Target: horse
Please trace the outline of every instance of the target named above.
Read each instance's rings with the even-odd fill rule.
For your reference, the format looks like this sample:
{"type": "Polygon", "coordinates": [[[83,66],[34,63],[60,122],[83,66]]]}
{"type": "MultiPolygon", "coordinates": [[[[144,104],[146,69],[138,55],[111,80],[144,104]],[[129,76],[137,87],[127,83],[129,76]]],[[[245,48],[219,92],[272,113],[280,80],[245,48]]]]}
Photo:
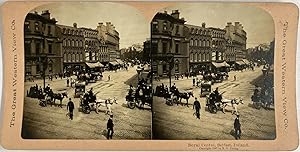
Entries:
{"type": "Polygon", "coordinates": [[[51,105],[51,107],[53,103],[55,106],[55,101],[57,98],[60,102],[59,106],[62,108],[62,101],[64,97],[68,98],[68,96],[66,92],[62,92],[64,93],[54,93],[50,95],[52,103],[51,105]]]}
{"type": "Polygon", "coordinates": [[[96,102],[96,106],[97,108],[96,112],[98,112],[97,110],[99,110],[99,107],[104,106],[106,107],[106,111],[105,114],[107,114],[111,115],[113,113],[112,110],[112,105],[115,104],[113,103],[118,104],[117,99],[114,97],[112,100],[111,98],[105,99],[98,99],[96,102]]]}
{"type": "Polygon", "coordinates": [[[223,99],[222,102],[222,110],[225,115],[225,107],[229,106],[233,108],[232,112],[231,110],[232,115],[234,114],[238,114],[238,106],[239,104],[243,104],[243,100],[241,97],[239,100],[235,98],[233,99],[223,99]]]}
{"type": "MultiPolygon", "coordinates": [[[[186,92],[182,93],[178,91],[178,90],[177,88],[174,92],[174,95],[177,96],[177,102],[179,99],[179,102],[183,105],[182,101],[181,103],[182,98],[185,99],[186,99],[187,103],[186,104],[188,108],[188,101],[191,96],[194,97],[192,90],[191,92],[186,92]]],[[[178,106],[178,101],[177,104],[178,106]]]]}

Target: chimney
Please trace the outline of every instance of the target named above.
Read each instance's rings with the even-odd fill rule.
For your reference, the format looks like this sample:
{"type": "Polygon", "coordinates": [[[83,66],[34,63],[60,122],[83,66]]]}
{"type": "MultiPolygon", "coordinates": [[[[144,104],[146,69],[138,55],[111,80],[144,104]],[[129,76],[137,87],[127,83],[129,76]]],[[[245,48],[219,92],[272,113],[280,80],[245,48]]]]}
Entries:
{"type": "Polygon", "coordinates": [[[167,11],[164,11],[165,14],[167,14],[167,11]]]}
{"type": "Polygon", "coordinates": [[[100,26],[102,26],[104,24],[101,22],[97,24],[100,26]]]}
{"type": "Polygon", "coordinates": [[[203,29],[204,27],[205,29],[206,24],[204,21],[202,24],[203,29]]]}
{"type": "Polygon", "coordinates": [[[227,22],[228,27],[229,26],[232,25],[232,22],[227,22]]]}
{"type": "Polygon", "coordinates": [[[42,11],[42,12],[41,16],[47,19],[50,19],[50,15],[49,10],[46,10],[42,11]]]}
{"type": "Polygon", "coordinates": [[[180,14],[178,10],[173,10],[171,14],[172,17],[174,18],[179,19],[179,14],[180,14]]]}
{"type": "Polygon", "coordinates": [[[77,28],[77,23],[73,23],[73,27],[77,28]]]}

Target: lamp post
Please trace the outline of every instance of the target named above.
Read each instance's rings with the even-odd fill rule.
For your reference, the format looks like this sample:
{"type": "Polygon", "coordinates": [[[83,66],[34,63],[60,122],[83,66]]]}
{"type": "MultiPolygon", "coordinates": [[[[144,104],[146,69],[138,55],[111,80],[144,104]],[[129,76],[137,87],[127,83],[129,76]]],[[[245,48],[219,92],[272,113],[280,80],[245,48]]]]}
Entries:
{"type": "Polygon", "coordinates": [[[45,76],[46,77],[45,73],[47,69],[48,63],[48,58],[46,54],[40,54],[39,60],[41,64],[42,62],[42,71],[43,83],[43,87],[45,90],[45,78],[46,80],[45,76]]]}

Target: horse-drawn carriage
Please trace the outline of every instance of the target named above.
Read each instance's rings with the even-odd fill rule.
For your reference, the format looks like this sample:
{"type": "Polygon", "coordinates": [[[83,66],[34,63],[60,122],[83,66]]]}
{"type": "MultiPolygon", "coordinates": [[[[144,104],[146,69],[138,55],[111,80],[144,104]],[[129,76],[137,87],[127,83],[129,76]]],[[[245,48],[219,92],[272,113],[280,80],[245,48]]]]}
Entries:
{"type": "Polygon", "coordinates": [[[83,82],[79,82],[75,84],[75,93],[74,97],[77,98],[81,96],[82,95],[84,95],[85,89],[85,83],[83,82]]]}
{"type": "Polygon", "coordinates": [[[207,81],[202,83],[201,84],[201,89],[200,96],[202,97],[210,94],[211,92],[211,84],[212,86],[211,81],[207,81]]]}
{"type": "Polygon", "coordinates": [[[92,111],[96,111],[94,112],[98,113],[98,110],[100,106],[101,105],[97,103],[96,100],[96,96],[90,96],[89,94],[85,94],[81,96],[80,97],[80,106],[79,108],[83,113],[88,114],[92,111]]]}
{"type": "Polygon", "coordinates": [[[129,93],[126,97],[127,104],[130,109],[134,109],[136,106],[140,106],[138,107],[143,108],[145,104],[146,104],[151,107],[152,107],[152,88],[149,86],[141,86],[137,88],[136,87],[135,93],[129,93]]]}

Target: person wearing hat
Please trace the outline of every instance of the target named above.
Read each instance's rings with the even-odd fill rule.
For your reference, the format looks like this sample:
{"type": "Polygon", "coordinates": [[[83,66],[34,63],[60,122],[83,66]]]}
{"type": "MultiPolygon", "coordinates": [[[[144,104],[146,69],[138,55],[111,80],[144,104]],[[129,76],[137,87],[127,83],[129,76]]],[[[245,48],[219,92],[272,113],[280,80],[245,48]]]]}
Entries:
{"type": "Polygon", "coordinates": [[[69,100],[69,101],[67,105],[67,109],[69,112],[69,117],[72,121],[73,120],[73,116],[74,104],[71,99],[70,97],[69,100]]]}
{"type": "Polygon", "coordinates": [[[234,122],[235,137],[236,139],[240,139],[241,133],[241,127],[240,129],[241,126],[239,118],[239,114],[237,114],[234,122]]]}
{"type": "Polygon", "coordinates": [[[200,102],[196,99],[198,98],[195,98],[194,105],[193,104],[193,109],[195,109],[195,112],[198,119],[200,119],[200,111],[201,107],[200,102]]]}
{"type": "Polygon", "coordinates": [[[114,132],[113,129],[114,126],[113,121],[113,115],[110,115],[110,116],[107,123],[107,137],[108,141],[110,138],[111,140],[114,132]]]}

